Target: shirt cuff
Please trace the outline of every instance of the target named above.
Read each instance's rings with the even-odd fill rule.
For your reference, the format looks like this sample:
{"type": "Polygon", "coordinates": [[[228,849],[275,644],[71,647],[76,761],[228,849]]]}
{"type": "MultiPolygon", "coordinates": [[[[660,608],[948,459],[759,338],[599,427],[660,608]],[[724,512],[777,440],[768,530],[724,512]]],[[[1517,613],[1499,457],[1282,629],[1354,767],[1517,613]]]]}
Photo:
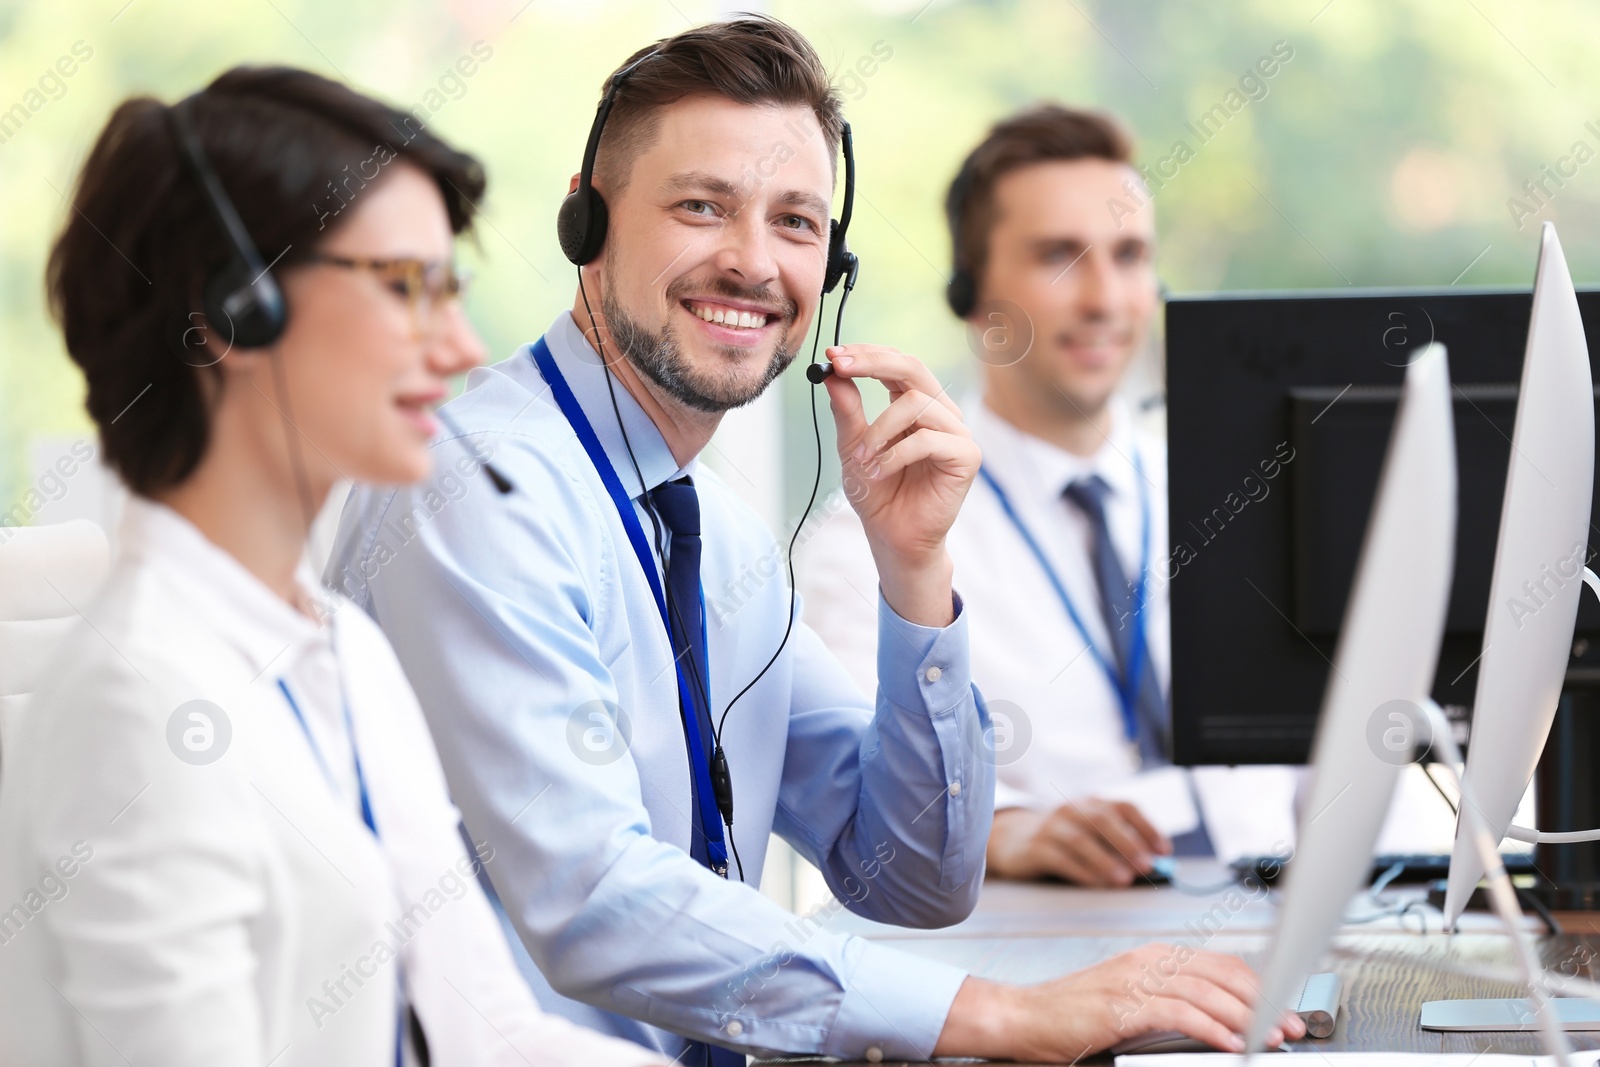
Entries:
{"type": "Polygon", "coordinates": [[[823,1050],[825,1055],[843,1060],[890,1061],[929,1061],[956,995],[968,974],[957,967],[903,952],[854,936],[850,946],[860,954],[846,985],[844,998],[823,1050]]]}
{"type": "Polygon", "coordinates": [[[953,593],[954,621],[944,628],[925,627],[905,620],[884,600],[880,589],[879,604],[878,679],[880,689],[893,705],[901,707],[925,707],[932,715],[950,711],[967,699],[971,682],[967,624],[960,595],[953,593]]]}

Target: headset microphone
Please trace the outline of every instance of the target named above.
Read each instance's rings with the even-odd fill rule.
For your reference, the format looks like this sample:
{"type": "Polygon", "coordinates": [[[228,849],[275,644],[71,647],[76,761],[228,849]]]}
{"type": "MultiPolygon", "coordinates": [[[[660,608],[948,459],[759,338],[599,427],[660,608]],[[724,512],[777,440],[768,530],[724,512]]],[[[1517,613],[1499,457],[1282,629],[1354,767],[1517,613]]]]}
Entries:
{"type": "MultiPolygon", "coordinates": [[[[822,291],[824,295],[832,291],[842,278],[846,284],[839,303],[839,320],[841,324],[844,304],[855,285],[859,269],[859,258],[847,249],[846,236],[852,215],[856,177],[851,127],[848,122],[843,122],[841,133],[841,141],[846,170],[845,195],[839,220],[830,222],[830,235],[828,259],[822,291]]],[[[835,371],[830,361],[816,362],[814,343],[812,359],[806,369],[807,380],[814,385],[819,385],[835,371]]],[[[840,331],[837,323],[834,338],[835,347],[840,343],[840,331]]],[[[818,442],[820,466],[820,435],[818,442]]]]}
{"type": "MultiPolygon", "coordinates": [[[[499,493],[503,495],[510,493],[514,488],[514,484],[488,461],[478,456],[473,449],[473,457],[489,478],[499,493]]],[[[458,439],[464,439],[465,435],[460,427],[444,408],[436,408],[434,413],[445,427],[450,432],[458,439]]]]}

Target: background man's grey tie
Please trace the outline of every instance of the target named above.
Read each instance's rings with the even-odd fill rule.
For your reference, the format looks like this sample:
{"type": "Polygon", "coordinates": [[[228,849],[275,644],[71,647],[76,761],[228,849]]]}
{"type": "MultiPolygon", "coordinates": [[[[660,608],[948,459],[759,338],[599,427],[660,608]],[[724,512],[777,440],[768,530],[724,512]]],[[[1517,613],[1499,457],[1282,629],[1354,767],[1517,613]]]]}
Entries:
{"type": "MultiPolygon", "coordinates": [[[[1084,513],[1090,522],[1093,544],[1093,564],[1100,596],[1100,609],[1112,642],[1118,676],[1126,680],[1136,629],[1148,621],[1140,619],[1134,593],[1138,575],[1131,580],[1112,542],[1103,502],[1111,489],[1100,475],[1091,475],[1067,485],[1063,495],[1084,513]]],[[[1148,639],[1141,660],[1138,690],[1134,708],[1137,727],[1136,741],[1142,767],[1149,768],[1170,764],[1167,753],[1170,717],[1148,648],[1148,639]]],[[[1176,855],[1211,855],[1213,851],[1202,821],[1198,829],[1172,839],[1176,855]]]]}

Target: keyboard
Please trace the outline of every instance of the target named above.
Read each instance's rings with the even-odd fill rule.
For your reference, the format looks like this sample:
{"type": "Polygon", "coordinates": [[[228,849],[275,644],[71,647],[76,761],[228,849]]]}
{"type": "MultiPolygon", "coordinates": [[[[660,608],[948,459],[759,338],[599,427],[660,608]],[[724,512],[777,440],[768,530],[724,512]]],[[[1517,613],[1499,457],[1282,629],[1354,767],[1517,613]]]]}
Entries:
{"type": "MultiPolygon", "coordinates": [[[[1387,854],[1374,857],[1367,881],[1371,882],[1387,872],[1396,864],[1402,864],[1402,872],[1389,884],[1408,884],[1425,883],[1448,877],[1450,854],[1421,853],[1417,854],[1387,854]]],[[[1229,865],[1242,878],[1251,876],[1268,885],[1274,885],[1292,861],[1286,862],[1274,856],[1243,857],[1229,865]]],[[[1502,853],[1502,857],[1509,875],[1536,874],[1532,852],[1502,853]]]]}

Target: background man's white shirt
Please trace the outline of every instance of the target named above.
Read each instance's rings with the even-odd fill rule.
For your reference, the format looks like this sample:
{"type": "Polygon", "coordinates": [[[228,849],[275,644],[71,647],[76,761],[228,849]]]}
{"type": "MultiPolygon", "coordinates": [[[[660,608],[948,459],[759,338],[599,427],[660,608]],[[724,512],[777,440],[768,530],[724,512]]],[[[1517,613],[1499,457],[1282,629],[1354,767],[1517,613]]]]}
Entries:
{"type": "MultiPolygon", "coordinates": [[[[1087,796],[1132,800],[1160,830],[1172,835],[1193,827],[1196,813],[1181,773],[1168,769],[1140,774],[1138,755],[1126,738],[1118,695],[991,488],[976,481],[947,540],[970,620],[973,675],[996,723],[997,805],[1050,809],[1087,796]]],[[[1046,555],[1098,648],[1113,655],[1092,564],[1093,532],[1085,513],[1061,495],[1070,482],[1096,474],[1107,482],[1106,515],[1117,554],[1132,578],[1144,556],[1142,498],[1148,501],[1150,526],[1150,592],[1145,622],[1149,653],[1165,697],[1170,695],[1170,633],[1166,451],[1163,441],[1141,430],[1126,403],[1113,400],[1110,431],[1092,456],[1078,456],[1019,430],[974,397],[962,406],[985,463],[1046,555]]],[[[798,570],[812,626],[865,688],[874,680],[876,578],[863,533],[853,512],[844,509],[809,541],[798,570]]],[[[1270,851],[1277,841],[1292,841],[1293,774],[1279,768],[1201,768],[1192,773],[1216,848],[1221,856],[1270,851]]]]}

